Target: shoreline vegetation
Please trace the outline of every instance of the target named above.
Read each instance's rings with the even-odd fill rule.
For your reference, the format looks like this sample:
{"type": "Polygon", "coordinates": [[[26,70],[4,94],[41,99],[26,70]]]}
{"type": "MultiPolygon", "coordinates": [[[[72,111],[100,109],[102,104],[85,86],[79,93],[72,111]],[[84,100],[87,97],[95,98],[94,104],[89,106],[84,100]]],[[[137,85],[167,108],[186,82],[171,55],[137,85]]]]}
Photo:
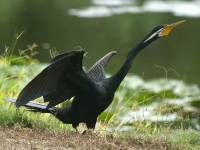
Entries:
{"type": "MultiPolygon", "coordinates": [[[[104,148],[109,149],[192,149],[200,149],[200,88],[196,85],[189,85],[179,80],[165,78],[146,81],[137,75],[128,76],[119,88],[116,94],[112,104],[98,119],[97,127],[95,132],[82,135],[75,132],[70,125],[64,125],[53,117],[47,114],[42,114],[27,112],[24,108],[16,109],[14,105],[3,101],[3,98],[8,97],[16,98],[21,89],[45,66],[32,57],[37,54],[36,48],[36,44],[29,45],[25,50],[19,50],[19,56],[12,56],[18,40],[22,33],[16,35],[16,40],[11,46],[6,48],[4,52],[0,57],[0,133],[3,137],[0,141],[0,146],[10,148],[26,148],[30,149],[34,148],[38,149],[46,147],[51,149],[62,148],[80,149],[84,148],[93,149],[100,149],[104,148]]],[[[50,54],[54,55],[56,51],[51,51],[50,54]]],[[[42,98],[37,100],[42,103],[42,98]]],[[[81,125],[80,130],[85,130],[81,125]]],[[[67,105],[67,102],[59,106],[67,105]]]]}

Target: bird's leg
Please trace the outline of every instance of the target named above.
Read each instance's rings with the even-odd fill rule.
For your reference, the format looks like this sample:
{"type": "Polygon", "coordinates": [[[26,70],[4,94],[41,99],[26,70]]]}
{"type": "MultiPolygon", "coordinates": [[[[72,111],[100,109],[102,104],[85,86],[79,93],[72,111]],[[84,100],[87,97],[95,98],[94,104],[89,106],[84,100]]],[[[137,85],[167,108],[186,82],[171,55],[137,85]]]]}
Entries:
{"type": "Polygon", "coordinates": [[[79,133],[78,128],[78,124],[77,123],[73,123],[72,126],[75,130],[75,131],[79,133]]]}
{"type": "Polygon", "coordinates": [[[81,133],[83,135],[88,134],[92,134],[94,132],[94,128],[89,128],[91,129],[85,130],[81,133]]]}
{"type": "Polygon", "coordinates": [[[85,135],[87,131],[87,130],[85,130],[80,134],[85,135]]]}
{"type": "Polygon", "coordinates": [[[83,135],[87,133],[93,133],[93,130],[94,132],[96,122],[92,123],[88,124],[90,123],[86,123],[86,125],[88,129],[83,131],[82,134],[83,135]]]}
{"type": "Polygon", "coordinates": [[[87,131],[87,127],[83,122],[81,125],[82,129],[83,129],[81,134],[84,135],[87,131]]]}

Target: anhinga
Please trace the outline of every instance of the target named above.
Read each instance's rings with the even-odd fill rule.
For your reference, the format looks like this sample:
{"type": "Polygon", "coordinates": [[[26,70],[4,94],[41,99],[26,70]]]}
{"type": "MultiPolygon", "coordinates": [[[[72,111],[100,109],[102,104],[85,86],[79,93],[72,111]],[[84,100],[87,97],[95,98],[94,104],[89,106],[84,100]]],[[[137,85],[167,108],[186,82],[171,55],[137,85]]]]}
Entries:
{"type": "Polygon", "coordinates": [[[144,48],[150,44],[154,41],[161,37],[166,36],[171,32],[173,28],[185,21],[179,21],[172,24],[156,26],[138,45],[130,50],[124,62],[121,67],[117,73],[110,77],[105,77],[104,72],[104,67],[110,59],[116,52],[110,52],[96,63],[95,63],[91,69],[87,72],[83,70],[82,62],[84,51],[82,50],[69,52],[56,56],[45,69],[38,74],[33,80],[28,83],[20,93],[17,99],[6,98],[7,101],[15,102],[16,107],[25,106],[30,110],[35,112],[50,113],[52,114],[61,121],[66,124],[71,124],[75,129],[81,122],[85,123],[88,129],[94,129],[96,124],[97,118],[111,103],[113,99],[115,93],[120,84],[124,78],[127,74],[131,66],[133,60],[138,53],[144,48]],[[43,96],[45,102],[49,102],[47,106],[31,101],[42,96],[43,96]],[[55,107],[56,105],[72,98],[73,98],[73,99],[66,107],[62,108],[55,107]]]}

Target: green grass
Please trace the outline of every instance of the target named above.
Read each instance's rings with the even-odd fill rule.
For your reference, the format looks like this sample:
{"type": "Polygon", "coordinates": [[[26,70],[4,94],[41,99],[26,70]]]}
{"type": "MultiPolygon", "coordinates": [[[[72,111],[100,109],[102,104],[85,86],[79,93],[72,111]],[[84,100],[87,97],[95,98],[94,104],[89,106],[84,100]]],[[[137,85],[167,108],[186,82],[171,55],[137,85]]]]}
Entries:
{"type": "Polygon", "coordinates": [[[182,150],[198,150],[200,147],[200,133],[195,131],[196,130],[183,130],[179,129],[175,130],[171,130],[164,128],[166,129],[160,130],[158,131],[150,134],[139,131],[134,131],[127,133],[120,133],[116,132],[117,136],[121,136],[129,138],[134,138],[142,143],[148,143],[149,141],[153,141],[159,145],[164,144],[166,145],[166,149],[175,150],[179,149],[182,150]]]}

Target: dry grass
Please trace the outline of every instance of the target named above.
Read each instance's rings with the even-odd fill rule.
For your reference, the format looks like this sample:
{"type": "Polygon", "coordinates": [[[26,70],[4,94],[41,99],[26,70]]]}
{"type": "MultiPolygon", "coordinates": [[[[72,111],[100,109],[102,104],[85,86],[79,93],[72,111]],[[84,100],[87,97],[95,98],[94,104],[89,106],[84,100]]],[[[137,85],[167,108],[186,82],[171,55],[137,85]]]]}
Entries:
{"type": "Polygon", "coordinates": [[[51,150],[59,149],[84,150],[89,149],[94,150],[103,149],[116,150],[120,149],[121,150],[137,150],[144,149],[142,150],[159,149],[159,150],[166,149],[172,149],[167,144],[160,141],[147,141],[131,138],[126,138],[114,137],[111,135],[104,135],[96,133],[87,133],[84,135],[82,135],[78,133],[70,131],[60,132],[46,131],[42,131],[37,129],[19,128],[0,128],[0,136],[1,134],[0,143],[0,149],[8,150],[13,149],[27,150],[32,149],[53,149],[51,150]]]}

